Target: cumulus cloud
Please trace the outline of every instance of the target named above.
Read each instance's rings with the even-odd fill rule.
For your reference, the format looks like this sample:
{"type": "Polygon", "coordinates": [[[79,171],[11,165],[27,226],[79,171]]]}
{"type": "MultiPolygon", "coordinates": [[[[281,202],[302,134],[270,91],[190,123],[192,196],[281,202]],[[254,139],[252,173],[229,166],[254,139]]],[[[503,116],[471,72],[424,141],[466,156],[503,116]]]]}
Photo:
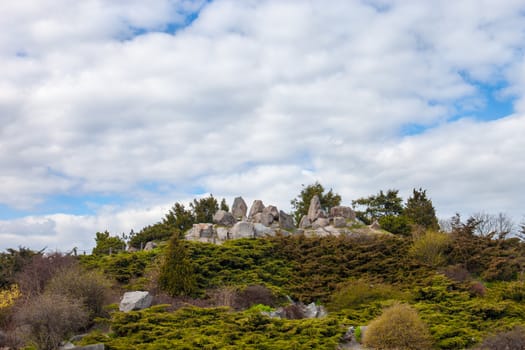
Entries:
{"type": "Polygon", "coordinates": [[[300,186],[318,180],[342,194],[347,201],[388,188],[399,188],[406,197],[413,186],[427,188],[441,215],[476,210],[498,210],[520,215],[519,201],[523,196],[521,174],[525,167],[518,153],[523,145],[525,79],[523,2],[518,0],[447,3],[436,1],[274,1],[195,1],[107,2],[92,0],[72,3],[60,0],[37,4],[24,0],[0,4],[0,63],[5,69],[0,84],[0,182],[0,204],[26,212],[29,217],[2,222],[3,241],[16,245],[33,230],[36,243],[89,245],[95,232],[109,227],[123,231],[156,221],[162,216],[145,209],[196,195],[195,189],[231,199],[240,194],[250,200],[259,198],[289,210],[289,201],[300,191],[300,186]],[[36,218],[30,210],[45,205],[50,195],[83,195],[93,194],[124,197],[129,201],[110,213],[100,210],[86,216],[55,212],[36,218]],[[491,121],[476,120],[476,113],[488,103],[487,89],[495,97],[515,99],[514,115],[491,121]],[[143,220],[133,221],[128,208],[136,208],[143,220]],[[412,127],[422,132],[412,136],[404,131],[412,127]]]}

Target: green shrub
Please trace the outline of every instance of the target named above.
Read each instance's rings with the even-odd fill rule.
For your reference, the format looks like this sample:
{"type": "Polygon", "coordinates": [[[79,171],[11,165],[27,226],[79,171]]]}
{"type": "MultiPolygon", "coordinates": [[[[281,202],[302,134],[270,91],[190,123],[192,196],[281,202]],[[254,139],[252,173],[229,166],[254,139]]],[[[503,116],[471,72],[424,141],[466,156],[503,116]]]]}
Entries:
{"type": "Polygon", "coordinates": [[[525,281],[513,281],[515,282],[510,282],[506,284],[503,288],[502,294],[502,298],[508,300],[512,300],[520,303],[525,301],[525,281]]]}
{"type": "Polygon", "coordinates": [[[410,251],[412,255],[419,261],[430,266],[435,267],[443,265],[446,261],[445,252],[450,243],[450,238],[448,234],[432,231],[427,231],[422,236],[415,238],[413,245],[410,251]]]}
{"type": "Polygon", "coordinates": [[[395,304],[384,311],[382,315],[370,323],[364,335],[363,343],[367,346],[377,349],[391,349],[422,350],[429,349],[432,347],[430,334],[426,325],[419,317],[417,311],[407,304],[395,304]]]}
{"type": "Polygon", "coordinates": [[[379,218],[378,221],[382,229],[383,229],[394,234],[409,236],[411,233],[411,222],[406,216],[402,215],[386,215],[379,218]]]}
{"type": "Polygon", "coordinates": [[[375,301],[397,299],[406,299],[406,295],[388,284],[376,282],[364,279],[360,279],[356,280],[351,280],[343,284],[333,293],[327,306],[332,311],[336,311],[348,309],[354,309],[375,301]]]}

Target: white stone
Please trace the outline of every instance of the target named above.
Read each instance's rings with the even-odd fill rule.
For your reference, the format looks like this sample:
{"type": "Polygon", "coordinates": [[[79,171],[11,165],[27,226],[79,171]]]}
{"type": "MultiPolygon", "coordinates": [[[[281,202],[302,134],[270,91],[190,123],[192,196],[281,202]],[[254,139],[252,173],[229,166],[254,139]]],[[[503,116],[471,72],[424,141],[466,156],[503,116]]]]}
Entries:
{"type": "Polygon", "coordinates": [[[151,296],[149,292],[145,291],[135,291],[129,292],[124,293],[123,297],[119,305],[119,310],[123,312],[128,312],[134,310],[138,310],[150,307],[152,302],[153,297],[151,296]]]}

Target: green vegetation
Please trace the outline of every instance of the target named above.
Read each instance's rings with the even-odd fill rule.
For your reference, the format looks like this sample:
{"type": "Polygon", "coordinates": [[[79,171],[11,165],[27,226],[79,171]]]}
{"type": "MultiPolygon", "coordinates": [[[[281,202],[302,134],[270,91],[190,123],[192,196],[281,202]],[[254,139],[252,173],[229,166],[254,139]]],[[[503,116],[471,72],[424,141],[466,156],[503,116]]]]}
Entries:
{"type": "Polygon", "coordinates": [[[334,349],[344,332],[336,320],[331,318],[307,320],[285,320],[273,319],[263,315],[256,308],[241,312],[233,312],[226,308],[197,308],[193,307],[183,308],[173,312],[167,312],[164,306],[160,305],[143,311],[124,313],[115,313],[111,324],[113,332],[109,335],[95,333],[83,339],[82,344],[102,342],[110,349],[120,350],[137,349],[286,349],[334,349]]]}
{"type": "MultiPolygon", "coordinates": [[[[518,238],[510,238],[503,229],[480,234],[480,219],[472,216],[463,222],[458,214],[451,221],[449,231],[436,231],[433,207],[424,190],[415,190],[404,207],[395,190],[365,198],[363,215],[378,219],[397,234],[368,234],[357,221],[350,233],[324,237],[310,237],[300,234],[264,238],[227,241],[220,245],[183,240],[181,231],[192,224],[196,206],[202,206],[201,215],[208,215],[219,206],[212,196],[192,203],[189,210],[178,204],[158,223],[131,237],[145,238],[147,232],[169,234],[170,240],[149,251],[71,256],[57,254],[47,255],[22,248],[0,253],[0,295],[11,295],[17,285],[16,295],[0,310],[0,328],[11,336],[15,330],[26,329],[32,334],[53,334],[52,343],[27,335],[0,346],[20,347],[24,344],[53,349],[58,340],[74,332],[91,330],[81,344],[103,343],[110,349],[334,349],[350,325],[356,327],[355,336],[371,346],[383,349],[503,349],[510,344],[520,344],[525,323],[525,243],[518,238]],[[125,313],[117,311],[116,305],[107,306],[109,288],[116,291],[113,301],[125,290],[150,290],[160,305],[141,311],[125,313]],[[301,319],[303,311],[287,297],[305,304],[313,302],[327,307],[330,316],[319,319],[301,319]],[[45,315],[56,321],[57,328],[36,328],[45,315]],[[268,313],[279,308],[288,319],[269,318],[268,313]],[[75,317],[68,319],[67,313],[74,313],[75,317]]],[[[324,193],[322,186],[318,184],[306,187],[297,200],[303,201],[315,190],[324,193]]],[[[96,246],[104,247],[111,239],[109,233],[98,233],[96,246]]]]}
{"type": "Polygon", "coordinates": [[[170,295],[172,296],[183,295],[190,295],[194,293],[196,289],[196,278],[193,265],[189,258],[187,250],[178,234],[174,234],[170,240],[166,250],[165,256],[160,270],[159,281],[159,287],[170,295]]]}
{"type": "Polygon", "coordinates": [[[363,343],[367,346],[377,349],[395,349],[418,350],[425,350],[431,348],[431,338],[427,327],[419,317],[417,311],[406,304],[395,304],[383,312],[380,316],[372,321],[365,332],[363,343]]]}

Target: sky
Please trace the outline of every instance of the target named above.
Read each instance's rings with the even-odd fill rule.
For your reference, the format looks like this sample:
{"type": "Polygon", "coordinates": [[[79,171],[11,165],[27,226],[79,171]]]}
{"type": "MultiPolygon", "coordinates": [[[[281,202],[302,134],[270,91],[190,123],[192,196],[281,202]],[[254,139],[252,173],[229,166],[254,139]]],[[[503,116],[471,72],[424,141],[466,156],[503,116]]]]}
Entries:
{"type": "Polygon", "coordinates": [[[525,159],[522,154],[525,149],[525,3],[521,0],[398,0],[213,0],[135,0],[119,1],[19,0],[0,3],[0,249],[20,247],[66,251],[76,248],[91,251],[96,231],[127,232],[158,222],[175,202],[187,203],[192,199],[212,194],[231,203],[236,196],[243,196],[249,206],[256,198],[290,212],[290,201],[307,185],[317,181],[341,195],[346,206],[354,199],[395,188],[405,200],[414,188],[426,189],[440,218],[482,212],[507,214],[519,223],[525,213],[525,159]]]}

